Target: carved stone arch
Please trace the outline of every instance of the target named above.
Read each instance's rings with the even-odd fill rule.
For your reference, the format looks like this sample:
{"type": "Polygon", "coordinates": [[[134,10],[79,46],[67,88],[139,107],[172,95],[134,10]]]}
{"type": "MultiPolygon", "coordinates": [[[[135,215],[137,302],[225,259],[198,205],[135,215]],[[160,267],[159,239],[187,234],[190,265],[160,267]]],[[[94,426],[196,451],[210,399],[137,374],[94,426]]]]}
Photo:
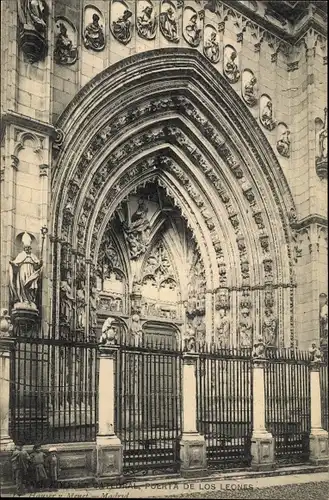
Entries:
{"type": "MultiPolygon", "coordinates": [[[[288,185],[275,155],[258,123],[253,119],[246,105],[236,98],[236,93],[201,54],[191,49],[170,48],[152,51],[134,56],[114,65],[97,76],[79,92],[61,116],[57,125],[64,132],[64,141],[53,171],[53,197],[54,213],[52,224],[54,236],[61,236],[62,215],[70,212],[71,207],[66,208],[68,185],[78,172],[88,172],[83,179],[74,212],[78,217],[97,171],[118,147],[121,140],[125,140],[129,149],[129,133],[145,124],[147,113],[152,112],[154,124],[169,116],[180,117],[186,128],[196,132],[190,136],[192,144],[197,134],[200,148],[200,173],[207,160],[215,166],[215,181],[204,171],[210,185],[215,186],[212,208],[219,220],[224,205],[226,211],[225,226],[232,248],[230,265],[238,267],[236,243],[232,244],[233,230],[237,229],[235,216],[239,216],[251,257],[255,255],[255,262],[261,265],[262,248],[261,238],[268,237],[273,245],[272,251],[278,278],[282,276],[282,282],[275,285],[290,287],[292,280],[292,266],[289,247],[291,239],[289,213],[294,207],[288,185]],[[221,180],[230,187],[230,194],[238,213],[233,213],[227,202],[221,201],[220,187],[216,187],[221,180]],[[259,215],[266,221],[257,234],[245,228],[260,226],[259,215]],[[98,149],[92,150],[96,142],[103,144],[103,153],[98,149]],[[249,190],[254,190],[255,205],[249,190]],[[174,56],[176,65],[171,64],[174,56]]],[[[217,256],[212,234],[201,211],[196,209],[187,193],[186,185],[179,184],[176,177],[163,172],[159,175],[145,170],[136,175],[133,170],[139,167],[139,162],[145,154],[134,151],[133,156],[118,167],[121,158],[113,156],[108,172],[111,182],[97,199],[96,213],[92,214],[86,246],[82,246],[87,260],[97,254],[97,236],[92,234],[95,226],[102,232],[103,226],[122,199],[140,183],[156,179],[163,184],[181,210],[184,217],[194,232],[208,269],[208,281],[213,289],[218,288],[217,256]],[[115,182],[121,178],[126,180],[114,190],[115,182]]],[[[66,238],[72,241],[77,229],[77,221],[71,220],[66,238]]],[[[198,169],[199,160],[189,163],[185,157],[182,167],[198,169]]],[[[171,152],[175,149],[166,136],[162,139],[171,152]]],[[[258,269],[259,277],[255,286],[262,288],[263,277],[258,269]]],[[[201,178],[196,170],[196,184],[200,183],[201,178]]]]}

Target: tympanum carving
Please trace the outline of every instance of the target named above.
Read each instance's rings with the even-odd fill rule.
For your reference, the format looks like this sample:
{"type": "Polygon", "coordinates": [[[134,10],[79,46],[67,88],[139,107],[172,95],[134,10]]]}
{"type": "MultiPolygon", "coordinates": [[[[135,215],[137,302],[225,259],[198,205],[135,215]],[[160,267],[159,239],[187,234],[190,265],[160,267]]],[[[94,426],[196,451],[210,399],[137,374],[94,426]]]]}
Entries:
{"type": "Polygon", "coordinates": [[[45,0],[18,0],[18,7],[19,25],[20,37],[19,41],[20,47],[30,63],[34,63],[44,59],[47,53],[47,27],[49,12],[48,6],[45,0]]]}

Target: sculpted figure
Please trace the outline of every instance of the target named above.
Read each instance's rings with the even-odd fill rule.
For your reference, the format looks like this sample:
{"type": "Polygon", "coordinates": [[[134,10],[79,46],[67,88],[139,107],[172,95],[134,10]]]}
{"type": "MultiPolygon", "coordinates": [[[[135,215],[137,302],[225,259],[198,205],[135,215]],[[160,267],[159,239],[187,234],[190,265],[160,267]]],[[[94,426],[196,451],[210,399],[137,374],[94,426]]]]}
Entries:
{"type": "Polygon", "coordinates": [[[68,323],[72,317],[72,314],[74,302],[74,298],[71,287],[72,283],[70,274],[69,273],[66,280],[61,281],[60,296],[60,304],[61,320],[68,323]]]}
{"type": "Polygon", "coordinates": [[[183,333],[184,350],[190,351],[194,351],[195,349],[195,342],[196,338],[195,331],[191,323],[188,323],[185,330],[184,335],[183,333]]]}
{"type": "Polygon", "coordinates": [[[325,293],[321,293],[319,299],[320,297],[320,339],[324,339],[323,340],[328,338],[328,305],[327,296],[325,293]]]}
{"type": "Polygon", "coordinates": [[[80,329],[84,329],[85,325],[85,308],[86,304],[85,299],[85,292],[83,288],[77,290],[76,310],[77,316],[77,328],[80,329]]]}
{"type": "Polygon", "coordinates": [[[327,108],[325,108],[324,113],[324,125],[322,129],[319,134],[319,147],[320,159],[322,160],[326,158],[327,158],[327,108]]]}
{"type": "Polygon", "coordinates": [[[266,129],[270,130],[270,131],[274,129],[275,125],[275,123],[273,119],[273,108],[272,101],[268,100],[262,111],[261,118],[261,122],[266,129]]]}
{"type": "Polygon", "coordinates": [[[263,334],[265,341],[267,345],[275,346],[276,345],[277,335],[277,321],[274,315],[272,310],[267,308],[266,310],[265,308],[265,317],[263,323],[263,334]]]}
{"type": "Polygon", "coordinates": [[[256,76],[252,76],[250,80],[245,84],[244,89],[244,96],[245,100],[250,106],[254,105],[257,101],[257,98],[255,92],[255,86],[257,82],[256,76]]]}
{"type": "Polygon", "coordinates": [[[228,344],[230,339],[230,324],[228,319],[226,315],[225,309],[220,309],[219,312],[219,317],[220,315],[219,322],[217,328],[217,339],[220,345],[223,346],[228,344]]]}
{"type": "Polygon", "coordinates": [[[114,328],[113,324],[115,320],[111,317],[108,317],[105,321],[102,328],[102,333],[100,339],[100,343],[103,344],[116,344],[117,334],[115,327],[114,328]]]}
{"type": "Polygon", "coordinates": [[[254,344],[253,350],[252,353],[253,358],[264,358],[265,356],[265,345],[264,341],[262,337],[259,337],[257,341],[254,344]]]}
{"type": "Polygon", "coordinates": [[[290,153],[290,132],[287,128],[281,135],[280,139],[277,142],[277,149],[280,154],[285,157],[289,157],[290,153]]]}
{"type": "Polygon", "coordinates": [[[54,58],[57,63],[62,64],[73,64],[77,59],[77,49],[73,45],[67,34],[67,29],[65,25],[61,22],[59,25],[60,32],[58,34],[56,38],[54,53],[54,58]]]}
{"type": "Polygon", "coordinates": [[[95,12],[92,17],[92,22],[87,25],[84,32],[84,44],[87,49],[91,49],[95,51],[99,51],[105,48],[105,41],[103,29],[99,23],[100,17],[95,12]]]}
{"type": "Polygon", "coordinates": [[[311,347],[309,350],[309,351],[311,355],[311,361],[316,362],[321,362],[322,360],[322,355],[320,350],[317,346],[315,342],[313,342],[311,347]]]}
{"type": "Polygon", "coordinates": [[[7,309],[1,309],[0,318],[0,337],[7,337],[11,335],[13,330],[13,325],[12,325],[10,316],[7,309]]]}
{"type": "Polygon", "coordinates": [[[153,8],[151,5],[147,5],[142,11],[141,15],[137,17],[137,31],[140,37],[144,38],[149,40],[154,38],[156,33],[157,22],[157,18],[153,13],[153,8]]]}
{"type": "Polygon", "coordinates": [[[115,21],[112,22],[112,29],[114,37],[120,42],[126,44],[130,41],[132,36],[131,29],[131,24],[130,17],[132,16],[132,12],[126,9],[121,17],[120,17],[115,21]]]}
{"type": "Polygon", "coordinates": [[[45,33],[47,26],[46,22],[47,20],[48,10],[46,2],[43,0],[20,0],[20,15],[21,21],[25,24],[29,24],[33,26],[38,32],[45,33]]]}
{"type": "Polygon", "coordinates": [[[131,317],[130,328],[130,333],[133,339],[135,339],[135,342],[142,338],[143,333],[140,321],[140,315],[136,312],[134,312],[131,317]]]}
{"type": "Polygon", "coordinates": [[[169,7],[167,11],[160,13],[159,22],[160,20],[160,28],[163,36],[170,41],[175,42],[179,42],[178,31],[177,22],[175,12],[172,7],[169,7]]]}
{"type": "Polygon", "coordinates": [[[12,262],[10,260],[10,288],[13,300],[15,302],[29,303],[36,304],[36,298],[38,287],[38,283],[41,273],[43,263],[32,252],[31,242],[32,242],[31,238],[28,233],[25,232],[22,237],[23,249],[12,262]]]}
{"type": "Polygon", "coordinates": [[[250,347],[252,343],[252,338],[253,328],[252,321],[250,317],[250,312],[248,308],[243,308],[241,311],[241,318],[239,323],[240,345],[242,347],[250,347]]]}
{"type": "Polygon", "coordinates": [[[195,47],[195,46],[199,45],[201,37],[201,29],[198,25],[198,18],[197,14],[193,14],[186,26],[185,28],[185,32],[187,41],[190,45],[195,47]]]}
{"type": "Polygon", "coordinates": [[[228,79],[231,83],[235,83],[239,80],[240,76],[240,72],[237,65],[235,61],[237,57],[237,53],[234,49],[234,51],[232,51],[225,65],[225,69],[224,72],[228,79]]]}
{"type": "Polygon", "coordinates": [[[123,228],[126,235],[127,240],[130,252],[130,256],[132,259],[136,258],[140,255],[145,252],[147,244],[148,244],[150,228],[149,222],[147,218],[148,209],[144,201],[141,198],[138,203],[138,207],[136,211],[132,216],[130,225],[124,224],[123,228]]]}
{"type": "Polygon", "coordinates": [[[220,49],[219,44],[217,40],[216,32],[214,30],[210,35],[205,41],[204,46],[204,54],[212,63],[216,63],[219,61],[220,57],[220,49]]]}
{"type": "Polygon", "coordinates": [[[90,320],[92,328],[97,326],[97,317],[98,297],[98,293],[96,287],[93,286],[91,289],[90,298],[90,320]]]}

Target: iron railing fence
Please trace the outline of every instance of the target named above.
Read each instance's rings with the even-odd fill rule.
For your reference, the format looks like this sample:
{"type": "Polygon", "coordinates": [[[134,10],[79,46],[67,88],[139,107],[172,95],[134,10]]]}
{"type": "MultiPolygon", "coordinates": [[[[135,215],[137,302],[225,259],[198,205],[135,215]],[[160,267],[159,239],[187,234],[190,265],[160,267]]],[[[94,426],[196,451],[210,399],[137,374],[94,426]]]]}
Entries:
{"type": "Polygon", "coordinates": [[[324,429],[328,431],[328,365],[324,364],[320,366],[320,381],[321,403],[321,416],[323,430],[324,429]]]}
{"type": "Polygon", "coordinates": [[[124,338],[125,342],[118,346],[116,361],[116,377],[115,432],[121,440],[123,447],[123,466],[125,474],[145,474],[165,472],[177,472],[180,467],[180,447],[182,407],[181,399],[182,395],[181,384],[181,352],[175,339],[165,339],[159,340],[145,335],[144,339],[134,339],[124,338]]]}
{"type": "Polygon", "coordinates": [[[198,431],[205,436],[207,454],[208,468],[222,468],[248,466],[251,461],[252,407],[252,365],[250,349],[222,348],[212,345],[203,344],[197,348],[198,353],[197,364],[197,423],[198,431]]]}
{"type": "Polygon", "coordinates": [[[265,365],[265,415],[266,427],[272,434],[275,439],[275,457],[277,462],[292,463],[306,462],[309,457],[310,409],[310,353],[291,349],[279,349],[269,348],[266,353],[267,361],[265,365]]]}
{"type": "MultiPolygon", "coordinates": [[[[25,444],[93,441],[96,437],[98,381],[97,364],[97,343],[82,342],[31,336],[16,336],[14,348],[11,353],[10,376],[10,415],[9,424],[10,434],[15,443],[25,444]]],[[[27,333],[21,330],[17,333],[27,333]]]]}

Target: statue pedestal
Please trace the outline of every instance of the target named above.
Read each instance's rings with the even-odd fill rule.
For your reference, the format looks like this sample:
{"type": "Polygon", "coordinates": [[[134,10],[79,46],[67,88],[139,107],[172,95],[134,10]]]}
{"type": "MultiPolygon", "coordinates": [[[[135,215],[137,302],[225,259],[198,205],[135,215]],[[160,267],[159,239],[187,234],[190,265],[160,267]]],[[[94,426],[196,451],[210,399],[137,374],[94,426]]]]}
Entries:
{"type": "Polygon", "coordinates": [[[39,313],[37,308],[34,303],[16,302],[11,312],[12,322],[14,326],[14,330],[16,335],[28,334],[28,336],[31,336],[31,333],[36,337],[38,333],[37,326],[39,319],[39,313]],[[34,329],[33,333],[30,331],[34,329]]]}
{"type": "Polygon", "coordinates": [[[21,29],[19,43],[21,49],[30,63],[33,63],[44,59],[46,55],[47,51],[47,44],[45,36],[44,36],[34,29],[34,27],[29,24],[24,24],[21,29]]]}

